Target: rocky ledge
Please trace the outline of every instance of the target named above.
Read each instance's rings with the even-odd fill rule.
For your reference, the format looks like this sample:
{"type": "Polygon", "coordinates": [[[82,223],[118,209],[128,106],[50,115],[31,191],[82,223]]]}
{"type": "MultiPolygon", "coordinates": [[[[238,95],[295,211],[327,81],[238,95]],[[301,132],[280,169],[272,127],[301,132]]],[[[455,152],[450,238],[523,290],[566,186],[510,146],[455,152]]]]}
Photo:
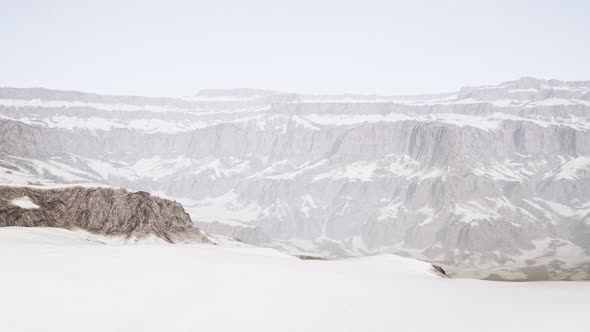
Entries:
{"type": "Polygon", "coordinates": [[[194,226],[189,216],[184,210],[181,203],[153,196],[145,192],[130,192],[124,189],[99,187],[71,187],[49,188],[0,186],[0,226],[43,227],[56,227],[68,229],[82,229],[96,234],[140,239],[150,236],[155,236],[171,243],[181,242],[204,243],[210,242],[206,235],[194,226]]]}

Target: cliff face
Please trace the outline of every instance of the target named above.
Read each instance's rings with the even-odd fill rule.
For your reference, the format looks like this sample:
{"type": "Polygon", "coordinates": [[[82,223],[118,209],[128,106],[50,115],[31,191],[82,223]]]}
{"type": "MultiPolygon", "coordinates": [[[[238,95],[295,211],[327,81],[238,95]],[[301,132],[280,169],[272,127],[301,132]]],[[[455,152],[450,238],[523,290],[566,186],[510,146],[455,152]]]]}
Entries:
{"type": "Polygon", "coordinates": [[[590,243],[590,83],[525,78],[493,86],[465,88],[453,94],[402,97],[345,95],[339,96],[298,95],[256,90],[207,91],[181,100],[102,96],[60,91],[28,89],[0,89],[0,159],[26,173],[63,183],[94,182],[159,193],[178,199],[201,229],[238,237],[249,243],[275,246],[291,250],[341,255],[401,251],[411,256],[466,266],[480,266],[547,257],[570,250],[587,259],[590,243]]]}
{"type": "Polygon", "coordinates": [[[121,236],[129,238],[141,238],[154,235],[168,242],[208,242],[207,237],[194,226],[189,216],[179,203],[153,196],[145,192],[129,192],[123,189],[82,187],[69,187],[49,189],[45,188],[19,187],[0,187],[0,226],[45,227],[57,227],[69,229],[82,229],[93,233],[102,235],[121,236]]]}

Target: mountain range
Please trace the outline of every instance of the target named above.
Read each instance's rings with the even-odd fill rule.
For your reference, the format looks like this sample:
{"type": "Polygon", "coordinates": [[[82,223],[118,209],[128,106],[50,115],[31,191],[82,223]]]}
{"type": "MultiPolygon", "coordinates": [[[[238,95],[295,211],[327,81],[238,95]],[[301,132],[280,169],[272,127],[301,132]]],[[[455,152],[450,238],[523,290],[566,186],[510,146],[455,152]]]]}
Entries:
{"type": "Polygon", "coordinates": [[[512,279],[590,279],[590,81],[566,81],[525,78],[488,86],[466,87],[452,93],[407,96],[298,94],[254,89],[203,90],[191,97],[171,98],[103,95],[38,88],[0,88],[0,183],[12,186],[54,186],[58,184],[100,184],[147,192],[180,202],[200,230],[237,238],[252,245],[275,247],[287,252],[332,257],[393,253],[443,264],[460,276],[512,279]]]}

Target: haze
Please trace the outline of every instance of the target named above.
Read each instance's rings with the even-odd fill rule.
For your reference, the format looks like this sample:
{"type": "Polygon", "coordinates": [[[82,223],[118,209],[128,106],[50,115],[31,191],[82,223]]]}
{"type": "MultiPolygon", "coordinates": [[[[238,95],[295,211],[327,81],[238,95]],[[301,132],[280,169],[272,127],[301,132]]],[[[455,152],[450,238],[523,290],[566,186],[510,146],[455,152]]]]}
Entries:
{"type": "Polygon", "coordinates": [[[108,94],[125,94],[159,96],[176,96],[191,95],[201,88],[255,87],[297,92],[332,93],[352,92],[388,94],[403,94],[453,91],[466,84],[481,85],[525,76],[579,80],[590,78],[590,66],[585,65],[590,48],[585,35],[590,29],[588,4],[583,1],[379,1],[293,1],[289,2],[263,1],[3,1],[1,5],[0,33],[3,39],[0,57],[0,86],[33,87],[78,90],[108,94]]]}

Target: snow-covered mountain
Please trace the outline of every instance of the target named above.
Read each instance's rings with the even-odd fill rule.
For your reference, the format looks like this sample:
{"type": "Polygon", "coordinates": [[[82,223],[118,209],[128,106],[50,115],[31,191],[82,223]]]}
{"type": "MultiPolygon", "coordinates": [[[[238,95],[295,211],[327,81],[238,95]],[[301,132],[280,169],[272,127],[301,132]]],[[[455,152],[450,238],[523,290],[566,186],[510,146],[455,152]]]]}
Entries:
{"type": "Polygon", "coordinates": [[[65,183],[96,182],[147,191],[182,202],[194,221],[206,231],[234,236],[253,244],[271,246],[294,252],[312,252],[323,255],[356,255],[390,251],[418,258],[497,273],[497,267],[516,269],[514,278],[535,272],[559,279],[565,273],[576,278],[590,277],[590,83],[523,78],[493,86],[467,87],[455,93],[414,96],[309,95],[250,89],[206,90],[184,99],[110,96],[65,91],[7,88],[0,89],[0,170],[0,179],[27,182],[34,177],[65,183]]]}

